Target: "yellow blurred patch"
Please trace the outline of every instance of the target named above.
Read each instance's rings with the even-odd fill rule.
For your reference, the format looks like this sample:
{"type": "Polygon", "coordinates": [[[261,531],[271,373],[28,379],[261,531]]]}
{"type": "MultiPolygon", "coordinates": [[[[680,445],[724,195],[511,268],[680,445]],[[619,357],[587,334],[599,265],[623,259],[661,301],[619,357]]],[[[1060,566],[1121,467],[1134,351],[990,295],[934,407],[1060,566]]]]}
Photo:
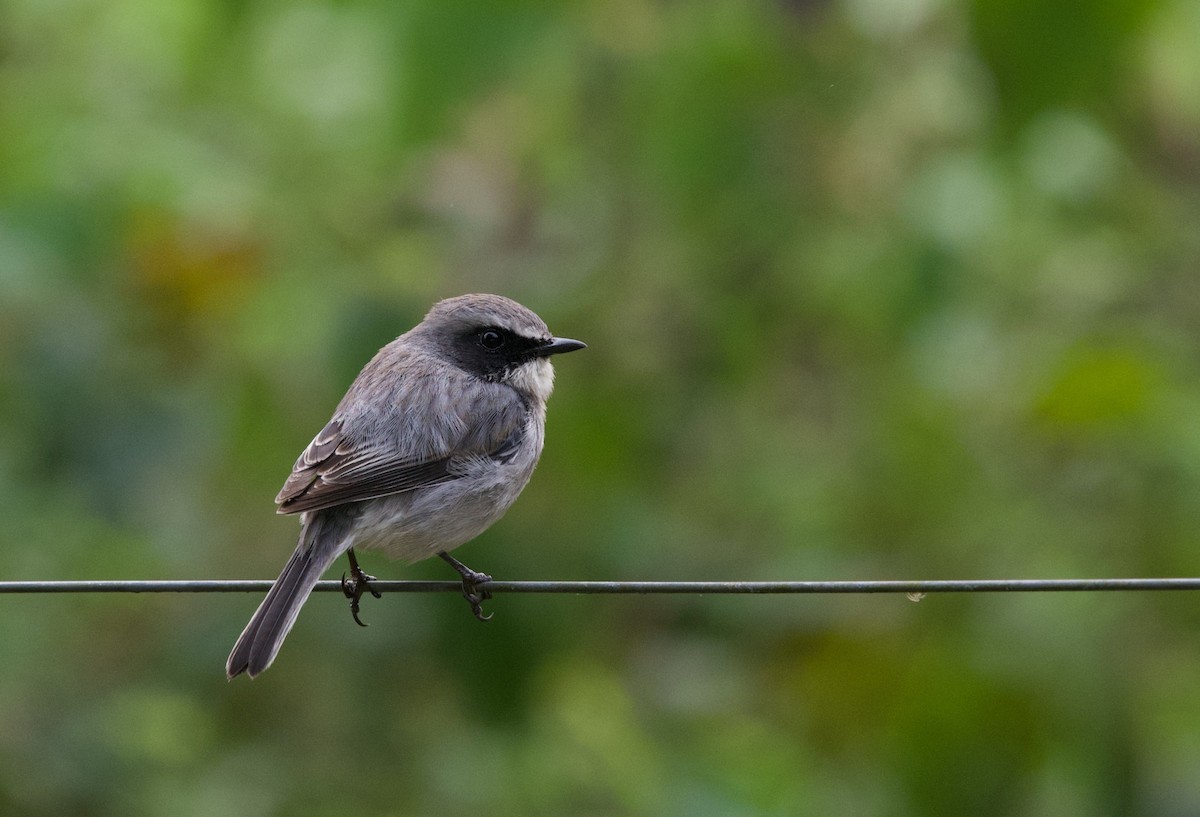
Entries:
{"type": "Polygon", "coordinates": [[[1160,378],[1153,362],[1130,348],[1085,348],[1068,355],[1035,407],[1035,415],[1046,424],[1065,429],[1107,427],[1129,424],[1144,415],[1160,378]]]}

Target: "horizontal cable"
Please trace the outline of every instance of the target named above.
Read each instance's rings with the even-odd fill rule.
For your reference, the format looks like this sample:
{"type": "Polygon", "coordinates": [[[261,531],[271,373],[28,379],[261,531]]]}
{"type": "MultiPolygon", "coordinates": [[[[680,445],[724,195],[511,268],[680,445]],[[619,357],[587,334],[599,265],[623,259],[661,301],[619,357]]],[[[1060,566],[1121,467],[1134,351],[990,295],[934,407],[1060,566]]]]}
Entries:
{"type": "MultiPolygon", "coordinates": [[[[479,588],[498,593],[601,594],[867,594],[890,593],[920,594],[937,593],[1128,591],[1200,590],[1200,578],[1104,578],[1098,579],[1028,579],[892,581],[493,581],[480,584],[479,588]]],[[[107,581],[0,581],[0,593],[208,593],[266,592],[274,582],[268,580],[111,580],[107,581]]],[[[461,592],[462,586],[458,581],[414,581],[374,580],[370,586],[378,592],[461,592]]],[[[319,581],[314,590],[321,592],[342,592],[339,581],[319,581]]]]}

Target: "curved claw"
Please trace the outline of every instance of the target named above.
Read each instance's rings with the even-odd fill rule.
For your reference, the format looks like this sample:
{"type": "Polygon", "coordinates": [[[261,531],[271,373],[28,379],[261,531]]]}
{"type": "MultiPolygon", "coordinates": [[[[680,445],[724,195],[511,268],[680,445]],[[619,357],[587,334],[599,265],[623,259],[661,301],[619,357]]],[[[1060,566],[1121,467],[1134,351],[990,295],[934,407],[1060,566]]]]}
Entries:
{"type": "Polygon", "coordinates": [[[491,620],[494,614],[492,613],[484,614],[482,610],[482,602],[491,598],[491,594],[485,591],[481,594],[464,590],[464,596],[471,606],[472,612],[476,619],[483,622],[491,620]]]}
{"type": "Polygon", "coordinates": [[[492,577],[487,574],[471,571],[470,575],[464,574],[462,580],[462,594],[471,606],[471,611],[477,620],[486,622],[493,617],[493,613],[483,614],[482,603],[492,598],[491,593],[485,589],[481,590],[477,585],[492,581],[492,577]]]}
{"type": "Polygon", "coordinates": [[[461,576],[462,594],[471,606],[472,613],[480,621],[487,621],[492,618],[492,614],[483,615],[481,603],[492,598],[491,593],[485,589],[481,589],[477,586],[494,580],[489,574],[474,571],[445,552],[441,552],[437,555],[452,566],[461,576]]]}
{"type": "Polygon", "coordinates": [[[350,579],[344,572],[341,581],[341,588],[345,596],[351,600],[351,612],[353,620],[361,627],[370,626],[359,618],[360,607],[360,600],[364,592],[369,592],[376,598],[381,598],[381,593],[372,588],[370,583],[375,577],[368,575],[359,569],[356,562],[352,562],[350,579]]]}
{"type": "Polygon", "coordinates": [[[352,617],[356,624],[362,627],[370,626],[359,618],[359,602],[362,592],[357,581],[352,580],[348,580],[344,572],[341,581],[341,588],[345,596],[351,600],[351,611],[352,617]]]}

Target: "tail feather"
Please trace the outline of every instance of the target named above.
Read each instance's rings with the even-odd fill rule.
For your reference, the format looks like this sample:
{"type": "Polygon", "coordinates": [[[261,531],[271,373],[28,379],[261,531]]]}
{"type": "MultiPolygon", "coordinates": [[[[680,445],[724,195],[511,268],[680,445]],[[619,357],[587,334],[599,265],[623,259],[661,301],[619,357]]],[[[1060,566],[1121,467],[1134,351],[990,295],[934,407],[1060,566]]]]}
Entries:
{"type": "Polygon", "coordinates": [[[227,677],[231,679],[244,672],[252,679],[270,666],[293,625],[300,610],[323,573],[345,549],[346,524],[339,524],[335,514],[326,512],[311,515],[303,530],[297,547],[238,639],[227,660],[227,677]]]}

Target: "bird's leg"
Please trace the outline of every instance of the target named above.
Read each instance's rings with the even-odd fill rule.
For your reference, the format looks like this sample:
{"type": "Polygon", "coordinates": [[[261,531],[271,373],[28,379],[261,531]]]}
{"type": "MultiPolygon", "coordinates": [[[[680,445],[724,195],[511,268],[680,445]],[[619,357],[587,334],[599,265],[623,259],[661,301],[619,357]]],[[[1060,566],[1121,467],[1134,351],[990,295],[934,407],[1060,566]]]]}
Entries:
{"type": "Polygon", "coordinates": [[[478,585],[492,581],[492,577],[485,573],[476,572],[445,552],[439,552],[438,556],[449,564],[460,574],[462,581],[462,594],[471,606],[472,612],[479,621],[486,621],[492,619],[492,614],[483,615],[481,603],[492,598],[491,593],[485,589],[480,589],[478,585]]]}
{"type": "Polygon", "coordinates": [[[351,600],[351,611],[354,621],[362,627],[369,626],[360,620],[359,615],[360,600],[364,592],[369,592],[376,598],[381,598],[381,594],[372,588],[370,584],[376,577],[366,574],[358,564],[354,551],[351,547],[347,552],[350,565],[350,578],[346,577],[344,572],[341,582],[342,591],[347,598],[351,600]]]}

